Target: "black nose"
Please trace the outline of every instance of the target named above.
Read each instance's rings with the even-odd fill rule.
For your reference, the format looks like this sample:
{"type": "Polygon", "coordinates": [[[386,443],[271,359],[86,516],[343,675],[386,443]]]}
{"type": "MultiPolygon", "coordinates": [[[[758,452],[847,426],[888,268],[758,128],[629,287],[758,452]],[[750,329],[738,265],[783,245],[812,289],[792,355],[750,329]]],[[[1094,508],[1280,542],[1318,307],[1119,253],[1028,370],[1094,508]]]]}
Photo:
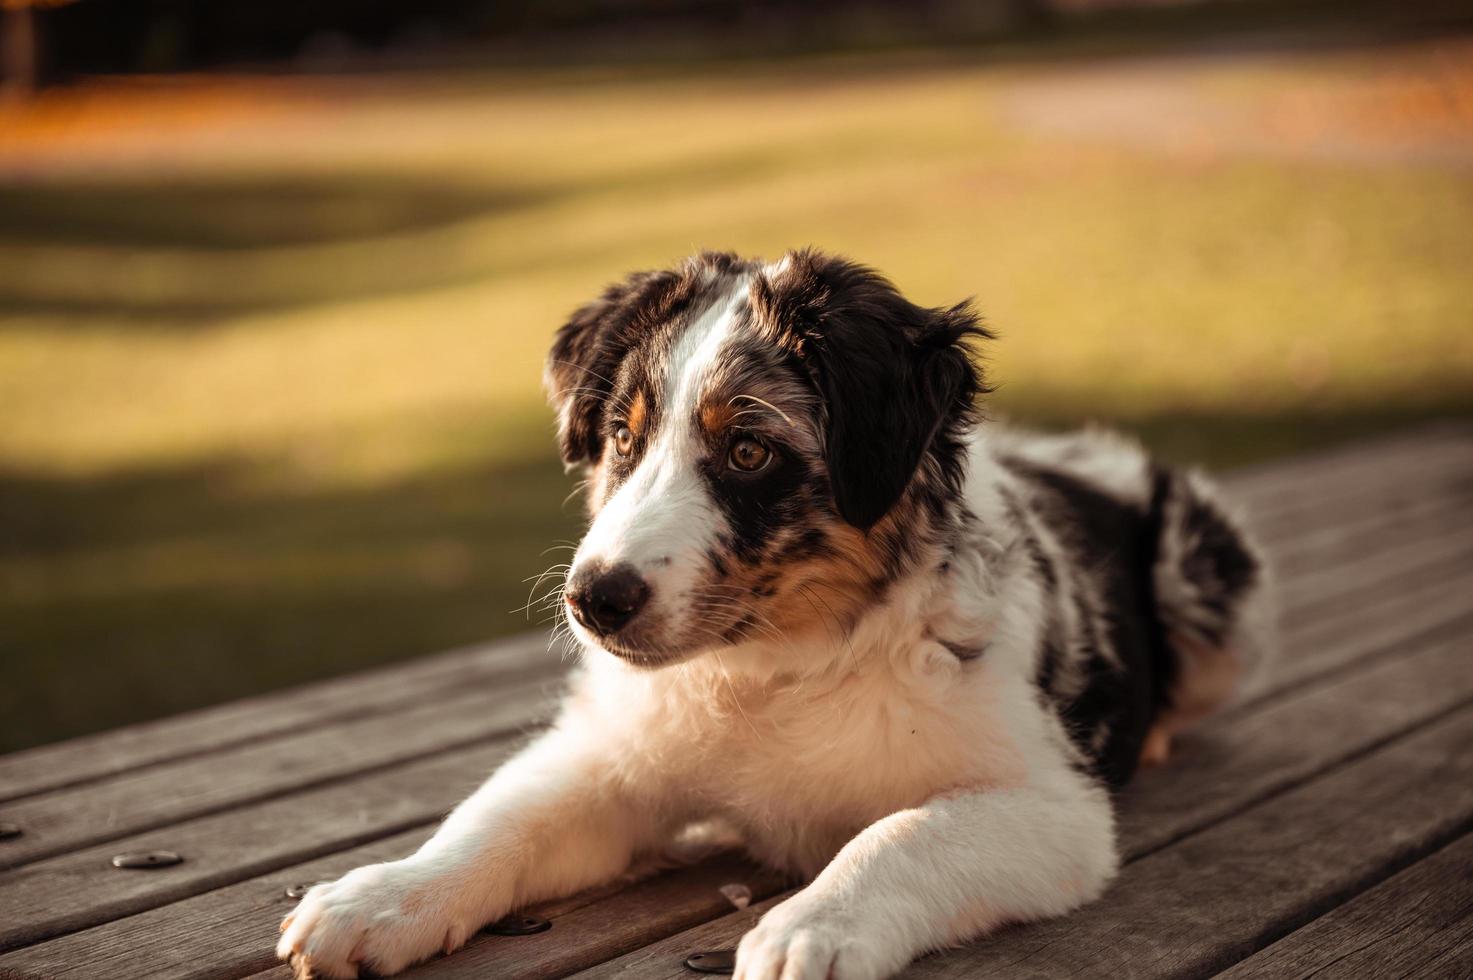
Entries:
{"type": "Polygon", "coordinates": [[[565,598],[576,620],[586,628],[600,636],[608,636],[617,632],[630,622],[647,603],[650,593],[649,585],[630,565],[623,564],[607,569],[596,567],[581,569],[570,579],[565,594],[565,598]]]}

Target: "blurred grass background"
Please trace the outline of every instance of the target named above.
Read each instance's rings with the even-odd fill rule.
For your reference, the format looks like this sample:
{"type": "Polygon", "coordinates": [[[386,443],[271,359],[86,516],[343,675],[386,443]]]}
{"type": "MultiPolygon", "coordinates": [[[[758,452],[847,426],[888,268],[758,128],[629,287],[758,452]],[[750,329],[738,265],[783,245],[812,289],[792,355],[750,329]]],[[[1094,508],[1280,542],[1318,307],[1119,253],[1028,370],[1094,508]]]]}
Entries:
{"type": "Polygon", "coordinates": [[[1378,46],[1109,57],[985,58],[963,49],[859,53],[683,67],[414,72],[388,76],[135,78],[82,83],[0,112],[0,752],[525,629],[528,579],[557,559],[546,548],[578,537],[581,509],[557,463],[539,384],[541,359],[560,318],[612,278],[707,247],[772,256],[810,242],[882,268],[915,300],[937,305],[973,295],[1000,337],[989,353],[993,414],[1049,427],[1100,419],[1133,430],[1169,457],[1223,467],[1473,407],[1473,43],[1454,37],[1378,46]]]}

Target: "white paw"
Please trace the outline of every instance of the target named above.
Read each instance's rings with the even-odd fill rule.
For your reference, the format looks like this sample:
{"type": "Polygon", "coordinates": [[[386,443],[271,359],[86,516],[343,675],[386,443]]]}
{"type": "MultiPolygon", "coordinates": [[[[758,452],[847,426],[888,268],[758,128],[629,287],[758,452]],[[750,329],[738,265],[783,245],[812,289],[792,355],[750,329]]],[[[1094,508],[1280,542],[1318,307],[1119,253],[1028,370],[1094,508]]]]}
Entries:
{"type": "Polygon", "coordinates": [[[438,952],[450,952],[462,945],[479,924],[454,907],[450,890],[430,873],[406,860],[358,868],[337,881],[314,886],[282,923],[282,935],[276,950],[277,956],[291,964],[298,978],[329,978],[347,980],[363,975],[389,975],[438,952]]]}
{"type": "Polygon", "coordinates": [[[808,899],[801,893],[769,911],[739,942],[734,980],[880,980],[898,971],[910,957],[886,948],[885,938],[842,909],[808,899]]]}

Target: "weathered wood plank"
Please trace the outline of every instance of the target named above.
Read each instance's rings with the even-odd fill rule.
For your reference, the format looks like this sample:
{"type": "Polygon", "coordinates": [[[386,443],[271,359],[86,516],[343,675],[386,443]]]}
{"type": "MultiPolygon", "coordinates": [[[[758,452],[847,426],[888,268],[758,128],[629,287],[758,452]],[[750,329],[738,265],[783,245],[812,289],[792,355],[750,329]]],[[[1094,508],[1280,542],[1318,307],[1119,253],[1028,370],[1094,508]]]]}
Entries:
{"type": "MultiPolygon", "coordinates": [[[[1466,660],[1469,634],[1465,631],[1406,647],[1399,658],[1374,663],[1288,697],[1266,700],[1185,743],[1179,764],[1162,772],[1145,775],[1126,797],[1122,831],[1128,854],[1142,854],[1381,743],[1416,724],[1473,698],[1473,675],[1455,668],[1466,660]],[[1378,702],[1360,715],[1344,711],[1346,703],[1378,702]]],[[[162,965],[172,953],[153,949],[158,945],[172,947],[207,928],[216,936],[208,950],[198,950],[189,962],[212,976],[227,977],[262,969],[260,943],[270,943],[277,907],[263,913],[249,896],[271,893],[271,882],[325,878],[363,860],[402,855],[410,848],[407,842],[397,851],[374,843],[346,861],[340,855],[259,878],[0,957],[0,965],[69,962],[100,967],[90,950],[99,950],[115,967],[128,963],[161,979],[192,974],[168,972],[162,965]],[[132,951],[126,961],[118,959],[123,948],[132,951]]],[[[494,969],[493,956],[472,950],[459,954],[478,969],[494,969]]],[[[615,918],[621,898],[609,899],[615,918]]],[[[561,933],[567,937],[577,926],[571,922],[561,933]]]]}
{"type": "Polygon", "coordinates": [[[0,980],[89,980],[102,976],[131,980],[171,978],[193,980],[224,980],[268,968],[274,961],[273,951],[279,921],[294,904],[283,892],[292,885],[337,877],[362,864],[394,859],[412,851],[430,835],[431,828],[420,828],[206,893],[173,904],[0,956],[0,980]]]}
{"type": "Polygon", "coordinates": [[[1466,513],[1471,494],[1423,500],[1377,513],[1358,515],[1343,515],[1332,522],[1305,526],[1293,535],[1266,542],[1274,560],[1275,567],[1284,575],[1320,567],[1326,555],[1398,544],[1409,536],[1416,536],[1438,528],[1461,526],[1455,516],[1466,513]]]}
{"type": "MultiPolygon", "coordinates": [[[[1443,513],[1465,511],[1473,495],[1473,464],[1452,478],[1437,483],[1412,476],[1416,482],[1409,486],[1400,482],[1372,488],[1383,491],[1373,500],[1364,499],[1363,493],[1341,498],[1327,492],[1325,499],[1315,500],[1308,511],[1281,522],[1263,520],[1251,507],[1244,512],[1247,522],[1270,547],[1278,547],[1288,559],[1298,551],[1312,556],[1314,549],[1334,544],[1349,531],[1355,540],[1374,536],[1375,544],[1399,539],[1418,532],[1423,524],[1448,523],[1443,513]]],[[[1391,480],[1392,475],[1382,474],[1376,479],[1391,480]]]]}
{"type": "Polygon", "coordinates": [[[150,765],[363,717],[466,689],[467,685],[491,685],[556,674],[560,669],[560,653],[548,650],[546,637],[539,632],[391,666],[71,740],[0,757],[0,802],[113,776],[150,765]]]}
{"type": "Polygon", "coordinates": [[[437,821],[522,743],[522,736],[512,736],[309,790],[116,840],[0,873],[0,951],[129,915],[245,879],[437,821]],[[168,849],[186,857],[184,864],[142,873],[113,870],[108,863],[114,853],[168,849]]]}
{"type": "Polygon", "coordinates": [[[595,978],[662,978],[667,977],[688,980],[694,975],[683,963],[691,953],[734,948],[741,937],[757,923],[761,916],[792,893],[785,892],[738,912],[734,912],[691,929],[667,937],[573,975],[569,980],[591,980],[595,978]]]}
{"type": "MultiPolygon", "coordinates": [[[[1128,976],[1139,978],[1205,976],[1230,964],[1463,833],[1473,822],[1473,755],[1463,750],[1473,735],[1473,710],[1465,710],[1176,844],[1130,864],[1104,899],[1067,918],[1009,930],[966,949],[921,960],[904,974],[915,979],[1002,976],[1017,978],[1128,976]]],[[[609,978],[687,980],[683,959],[692,949],[731,947],[757,917],[750,912],[725,917],[576,975],[581,980],[609,978]]]]}
{"type": "Polygon", "coordinates": [[[1282,639],[1283,655],[1273,670],[1273,691],[1289,690],[1368,658],[1395,655],[1399,645],[1430,632],[1471,620],[1470,599],[1473,591],[1473,574],[1460,568],[1433,584],[1411,591],[1396,591],[1364,596],[1340,609],[1334,617],[1313,619],[1303,624],[1286,623],[1282,639]]]}
{"type": "Polygon", "coordinates": [[[1465,836],[1218,975],[1218,980],[1276,980],[1314,977],[1323,980],[1358,980],[1369,977],[1425,978],[1429,980],[1473,976],[1473,836],[1465,836]]]}
{"type": "MultiPolygon", "coordinates": [[[[162,980],[223,980],[276,969],[273,952],[279,920],[293,905],[283,892],[291,884],[334,878],[363,863],[390,859],[410,852],[430,833],[426,827],[266,876],[239,883],[90,930],[0,956],[0,979],[79,980],[100,976],[162,980]]],[[[566,949],[530,942],[532,936],[505,943],[500,937],[476,937],[476,956],[499,962],[497,976],[556,976],[575,968],[561,964],[593,962],[671,932],[731,907],[717,887],[728,882],[746,883],[759,898],[780,888],[777,878],[737,859],[729,857],[654,877],[616,891],[606,889],[539,906],[534,910],[554,921],[553,935],[566,949]],[[530,964],[541,964],[546,973],[527,973],[530,964]]]]}
{"type": "MultiPolygon", "coordinates": [[[[1441,528],[1429,538],[1420,538],[1335,562],[1332,568],[1323,568],[1321,574],[1300,575],[1278,583],[1279,598],[1285,609],[1300,617],[1318,612],[1320,606],[1361,593],[1393,587],[1406,588],[1409,581],[1423,585],[1422,576],[1431,574],[1431,582],[1450,572],[1473,566],[1473,523],[1464,522],[1464,527],[1441,528]]],[[[1469,501],[1467,513],[1473,513],[1473,501],[1469,501]]]]}
{"type": "Polygon", "coordinates": [[[23,828],[23,835],[0,843],[1,869],[299,789],[326,781],[514,733],[547,712],[547,683],[538,681],[508,688],[492,687],[411,709],[246,745],[205,756],[193,757],[165,766],[147,768],[110,780],[25,798],[6,805],[3,816],[23,828]]]}

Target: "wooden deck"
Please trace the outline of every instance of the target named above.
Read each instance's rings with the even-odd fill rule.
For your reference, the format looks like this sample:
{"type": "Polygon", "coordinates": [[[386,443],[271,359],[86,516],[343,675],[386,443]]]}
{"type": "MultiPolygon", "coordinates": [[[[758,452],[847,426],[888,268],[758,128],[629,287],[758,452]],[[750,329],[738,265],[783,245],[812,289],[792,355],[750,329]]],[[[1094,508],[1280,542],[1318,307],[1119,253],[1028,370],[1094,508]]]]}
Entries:
{"type": "MultiPolygon", "coordinates": [[[[1279,565],[1286,652],[1269,690],[1186,739],[1168,768],[1142,774],[1121,799],[1126,869],[1102,901],[1066,919],[1010,930],[968,948],[919,961],[907,977],[1096,977],[1473,977],[1473,505],[1473,427],[1448,424],[1234,474],[1228,483],[1256,520],[1279,565]]],[[[539,637],[528,637],[0,758],[0,821],[20,829],[0,844],[0,975],[11,978],[288,978],[271,954],[291,886],[333,877],[361,863],[401,856],[429,834],[436,820],[545,718],[561,667],[539,637]],[[110,866],[116,854],[175,851],[183,862],[135,871],[110,866]]],[[[696,977],[682,965],[689,952],[727,947],[783,894],[781,881],[735,859],[725,860],[541,907],[553,928],[528,937],[480,935],[463,951],[408,973],[421,978],[696,977]],[[733,881],[750,885],[755,904],[737,912],[717,888],[733,881]]]]}

